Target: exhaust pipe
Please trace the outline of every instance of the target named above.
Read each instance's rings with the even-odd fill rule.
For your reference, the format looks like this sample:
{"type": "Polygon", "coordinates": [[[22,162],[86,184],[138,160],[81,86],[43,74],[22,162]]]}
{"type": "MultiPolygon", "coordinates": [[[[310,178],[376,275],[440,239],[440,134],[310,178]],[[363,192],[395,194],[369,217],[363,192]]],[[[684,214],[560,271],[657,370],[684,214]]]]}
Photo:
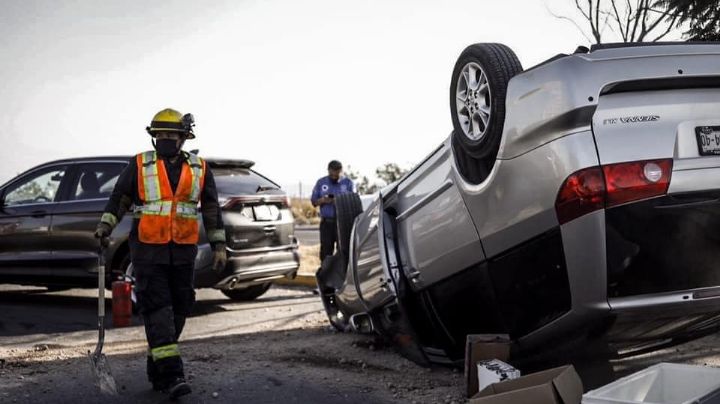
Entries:
{"type": "Polygon", "coordinates": [[[238,279],[236,278],[232,278],[230,282],[229,281],[228,289],[231,290],[235,288],[238,282],[238,279]]]}

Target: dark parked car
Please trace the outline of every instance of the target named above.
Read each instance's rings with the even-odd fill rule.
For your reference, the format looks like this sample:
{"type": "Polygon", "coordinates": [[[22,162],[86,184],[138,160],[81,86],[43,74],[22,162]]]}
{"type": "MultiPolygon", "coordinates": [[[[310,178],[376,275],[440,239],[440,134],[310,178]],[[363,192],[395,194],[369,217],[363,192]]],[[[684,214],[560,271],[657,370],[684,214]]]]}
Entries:
{"type": "MultiPolygon", "coordinates": [[[[99,251],[93,232],[119,175],[128,163],[130,156],[114,156],[62,160],[46,163],[25,172],[0,187],[0,283],[42,285],[52,289],[95,286],[99,251]]],[[[299,266],[298,242],[294,235],[294,222],[287,197],[277,184],[251,169],[254,163],[247,160],[207,160],[214,174],[223,211],[227,240],[228,265],[222,275],[211,271],[212,253],[201,224],[201,234],[196,261],[196,288],[219,288],[225,295],[236,300],[251,300],[266,292],[274,279],[294,277],[299,266]]],[[[133,218],[129,213],[115,228],[106,256],[109,272],[108,281],[133,273],[129,255],[128,237],[133,218]]]]}

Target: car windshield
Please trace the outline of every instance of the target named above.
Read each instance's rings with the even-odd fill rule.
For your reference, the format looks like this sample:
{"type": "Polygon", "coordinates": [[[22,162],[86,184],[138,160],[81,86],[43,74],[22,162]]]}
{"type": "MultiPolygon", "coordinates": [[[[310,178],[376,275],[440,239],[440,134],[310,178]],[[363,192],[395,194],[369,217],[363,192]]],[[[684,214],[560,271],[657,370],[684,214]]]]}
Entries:
{"type": "Polygon", "coordinates": [[[231,169],[223,168],[214,168],[212,170],[215,178],[218,194],[224,196],[251,195],[263,190],[279,188],[276,184],[253,171],[248,169],[236,168],[231,169]]]}

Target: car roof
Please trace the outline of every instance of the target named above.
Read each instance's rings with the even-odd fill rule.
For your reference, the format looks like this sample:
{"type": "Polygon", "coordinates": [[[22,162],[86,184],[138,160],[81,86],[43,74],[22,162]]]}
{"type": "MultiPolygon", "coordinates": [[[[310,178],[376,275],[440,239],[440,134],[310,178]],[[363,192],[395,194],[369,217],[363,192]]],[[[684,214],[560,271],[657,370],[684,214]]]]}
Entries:
{"type": "MultiPolygon", "coordinates": [[[[109,155],[111,156],[78,157],[55,160],[43,163],[33,168],[66,163],[91,162],[100,160],[105,161],[120,161],[124,162],[133,158],[135,156],[125,155],[109,155]]],[[[214,168],[250,168],[255,165],[254,161],[246,159],[232,159],[224,158],[202,157],[214,168]]]]}
{"type": "MultiPolygon", "coordinates": [[[[88,162],[126,162],[135,157],[130,155],[109,155],[105,156],[94,156],[76,157],[54,160],[42,163],[32,167],[19,173],[3,183],[0,183],[0,188],[4,187],[19,177],[39,169],[50,166],[62,164],[68,164],[88,162]]],[[[210,158],[202,157],[207,161],[211,168],[240,169],[246,169],[264,178],[273,184],[274,182],[256,171],[251,169],[255,164],[253,161],[244,159],[210,158]]]]}

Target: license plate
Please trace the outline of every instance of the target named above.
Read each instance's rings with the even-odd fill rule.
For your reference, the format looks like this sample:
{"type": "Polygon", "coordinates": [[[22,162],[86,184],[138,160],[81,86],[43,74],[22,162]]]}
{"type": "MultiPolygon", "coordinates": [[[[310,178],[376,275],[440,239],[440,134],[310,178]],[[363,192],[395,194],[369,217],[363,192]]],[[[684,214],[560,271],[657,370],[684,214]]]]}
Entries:
{"type": "Polygon", "coordinates": [[[699,127],[696,127],[696,132],[699,154],[704,156],[709,155],[720,155],[720,126],[703,126],[699,127]]]}
{"type": "Polygon", "coordinates": [[[272,221],[279,220],[279,216],[280,214],[279,210],[276,206],[272,205],[257,205],[253,207],[256,222],[257,221],[272,221]]]}

